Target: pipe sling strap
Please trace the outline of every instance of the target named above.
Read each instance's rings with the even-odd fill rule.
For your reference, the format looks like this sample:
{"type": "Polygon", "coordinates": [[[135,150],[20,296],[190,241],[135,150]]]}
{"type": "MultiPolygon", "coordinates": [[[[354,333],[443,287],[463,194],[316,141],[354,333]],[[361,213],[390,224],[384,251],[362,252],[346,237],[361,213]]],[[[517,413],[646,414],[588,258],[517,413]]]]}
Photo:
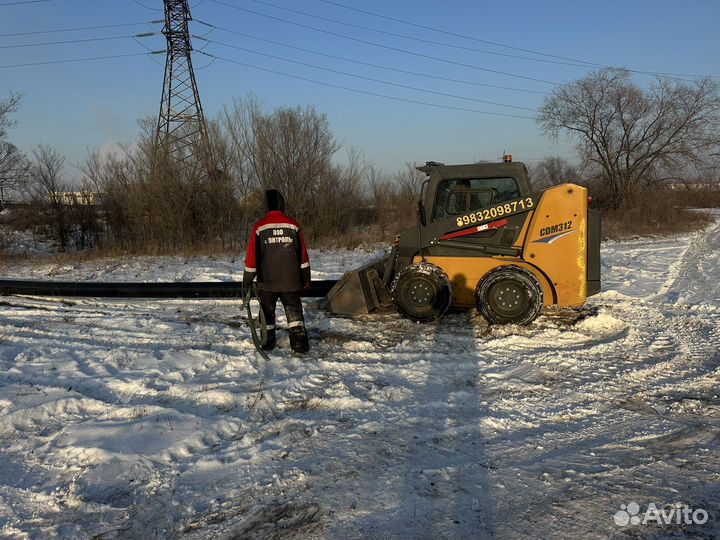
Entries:
{"type": "Polygon", "coordinates": [[[253,318],[250,303],[253,296],[257,297],[257,287],[254,282],[247,290],[244,300],[244,304],[247,312],[248,320],[248,324],[250,328],[253,343],[258,352],[264,359],[269,361],[270,359],[266,352],[262,348],[267,341],[267,327],[265,315],[261,307],[259,311],[260,335],[259,337],[258,335],[253,318]]]}

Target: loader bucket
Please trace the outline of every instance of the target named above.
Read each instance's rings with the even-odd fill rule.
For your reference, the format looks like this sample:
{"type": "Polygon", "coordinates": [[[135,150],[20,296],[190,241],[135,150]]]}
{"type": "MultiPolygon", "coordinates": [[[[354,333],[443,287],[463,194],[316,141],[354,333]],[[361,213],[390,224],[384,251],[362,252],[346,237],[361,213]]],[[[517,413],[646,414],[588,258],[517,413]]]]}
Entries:
{"type": "Polygon", "coordinates": [[[360,315],[370,313],[378,309],[392,305],[392,300],[389,292],[381,277],[384,274],[389,255],[345,274],[328,293],[326,298],[325,309],[336,315],[360,315]]]}

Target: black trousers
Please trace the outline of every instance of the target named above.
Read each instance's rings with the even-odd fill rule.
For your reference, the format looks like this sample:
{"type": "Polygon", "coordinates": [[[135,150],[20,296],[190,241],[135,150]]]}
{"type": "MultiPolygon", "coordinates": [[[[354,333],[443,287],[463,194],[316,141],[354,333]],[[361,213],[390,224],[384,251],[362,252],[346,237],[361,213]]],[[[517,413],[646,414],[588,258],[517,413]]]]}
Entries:
{"type": "Polygon", "coordinates": [[[299,291],[285,292],[275,292],[258,289],[257,293],[260,304],[265,317],[268,331],[274,329],[276,320],[275,313],[277,301],[279,298],[285,310],[287,320],[288,328],[304,327],[304,321],[303,310],[299,291]]]}

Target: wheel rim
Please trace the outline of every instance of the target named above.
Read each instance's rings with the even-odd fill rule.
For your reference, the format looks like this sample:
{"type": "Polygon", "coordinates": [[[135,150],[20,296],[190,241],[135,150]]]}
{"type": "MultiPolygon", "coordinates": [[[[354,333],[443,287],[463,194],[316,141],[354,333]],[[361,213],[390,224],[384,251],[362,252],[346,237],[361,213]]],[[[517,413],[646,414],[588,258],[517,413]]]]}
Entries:
{"type": "Polygon", "coordinates": [[[488,297],[490,307],[499,315],[506,317],[516,317],[523,313],[528,309],[530,300],[526,290],[521,284],[511,280],[503,280],[492,286],[489,292],[488,297]]]}
{"type": "Polygon", "coordinates": [[[425,308],[433,305],[436,297],[436,292],[435,287],[429,280],[417,277],[409,282],[404,295],[404,298],[407,303],[414,308],[419,309],[425,308]]]}

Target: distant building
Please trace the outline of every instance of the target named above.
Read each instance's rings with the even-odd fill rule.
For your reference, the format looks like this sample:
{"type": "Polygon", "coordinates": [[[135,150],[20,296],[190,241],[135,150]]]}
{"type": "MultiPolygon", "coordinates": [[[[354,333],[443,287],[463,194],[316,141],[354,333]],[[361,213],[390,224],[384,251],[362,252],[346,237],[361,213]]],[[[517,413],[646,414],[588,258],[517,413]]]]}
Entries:
{"type": "Polygon", "coordinates": [[[56,193],[57,199],[63,204],[69,205],[76,204],[87,205],[91,206],[96,204],[96,194],[92,191],[84,191],[61,192],[56,193]]]}
{"type": "Polygon", "coordinates": [[[675,190],[702,191],[711,191],[720,189],[720,181],[708,181],[692,180],[694,181],[680,182],[673,182],[666,184],[670,189],[675,190]]]}

